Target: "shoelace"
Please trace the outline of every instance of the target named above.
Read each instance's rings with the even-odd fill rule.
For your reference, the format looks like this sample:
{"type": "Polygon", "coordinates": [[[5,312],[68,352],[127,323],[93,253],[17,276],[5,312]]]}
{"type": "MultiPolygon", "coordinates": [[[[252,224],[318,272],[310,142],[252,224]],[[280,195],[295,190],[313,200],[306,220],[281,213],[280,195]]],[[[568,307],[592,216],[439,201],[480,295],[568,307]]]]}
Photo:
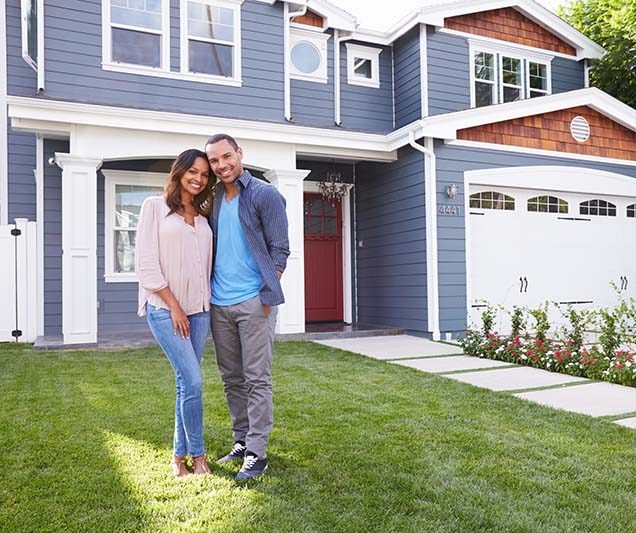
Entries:
{"type": "Polygon", "coordinates": [[[258,459],[257,457],[253,456],[250,455],[245,458],[241,470],[247,470],[252,468],[255,464],[258,459]]]}
{"type": "Polygon", "coordinates": [[[241,453],[245,451],[246,447],[237,442],[234,445],[231,452],[233,454],[241,453]]]}

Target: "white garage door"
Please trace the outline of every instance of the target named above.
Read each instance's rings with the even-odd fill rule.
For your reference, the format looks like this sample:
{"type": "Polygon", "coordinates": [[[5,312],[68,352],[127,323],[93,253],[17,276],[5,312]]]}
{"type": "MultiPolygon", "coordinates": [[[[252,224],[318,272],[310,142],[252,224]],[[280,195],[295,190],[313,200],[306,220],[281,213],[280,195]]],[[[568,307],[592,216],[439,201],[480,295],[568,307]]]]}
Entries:
{"type": "MultiPolygon", "coordinates": [[[[571,193],[546,189],[509,188],[498,185],[470,185],[468,210],[470,318],[474,324],[480,324],[480,316],[485,301],[511,310],[513,306],[535,307],[547,301],[577,308],[613,306],[618,300],[615,286],[627,297],[636,296],[636,195],[630,197],[595,193],[571,193]]],[[[509,327],[508,313],[498,312],[499,330],[505,332],[509,327]]],[[[563,321],[560,312],[553,307],[550,316],[553,326],[563,321]]]]}

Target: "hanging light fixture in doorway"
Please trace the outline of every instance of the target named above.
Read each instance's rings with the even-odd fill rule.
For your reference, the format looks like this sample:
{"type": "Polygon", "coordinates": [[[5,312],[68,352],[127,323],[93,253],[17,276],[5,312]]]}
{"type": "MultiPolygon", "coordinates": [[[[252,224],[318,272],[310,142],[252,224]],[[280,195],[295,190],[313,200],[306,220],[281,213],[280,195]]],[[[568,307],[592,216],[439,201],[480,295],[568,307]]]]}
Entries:
{"type": "Polygon", "coordinates": [[[331,168],[326,171],[322,179],[318,184],[318,188],[321,193],[323,198],[335,205],[335,203],[340,202],[343,197],[347,194],[348,189],[348,185],[342,182],[342,176],[336,167],[335,162],[332,162],[331,168]]]}

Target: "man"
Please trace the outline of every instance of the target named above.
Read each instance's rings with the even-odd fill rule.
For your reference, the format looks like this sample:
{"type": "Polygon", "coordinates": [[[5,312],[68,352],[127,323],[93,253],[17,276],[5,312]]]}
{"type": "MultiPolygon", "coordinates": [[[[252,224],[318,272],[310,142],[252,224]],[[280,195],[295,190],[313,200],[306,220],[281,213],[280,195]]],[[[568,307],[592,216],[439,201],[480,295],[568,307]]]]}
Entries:
{"type": "Polygon", "coordinates": [[[242,165],[243,152],[231,135],[219,134],[208,139],[205,150],[213,172],[218,178],[210,221],[214,234],[214,260],[211,284],[212,294],[211,326],[215,345],[217,362],[224,384],[226,398],[231,417],[234,442],[233,450],[217,461],[221,463],[242,459],[243,464],[235,479],[245,481],[262,474],[267,467],[267,445],[273,422],[271,372],[276,312],[276,306],[284,302],[280,281],[289,253],[288,228],[284,198],[274,187],[252,176],[242,165]]]}

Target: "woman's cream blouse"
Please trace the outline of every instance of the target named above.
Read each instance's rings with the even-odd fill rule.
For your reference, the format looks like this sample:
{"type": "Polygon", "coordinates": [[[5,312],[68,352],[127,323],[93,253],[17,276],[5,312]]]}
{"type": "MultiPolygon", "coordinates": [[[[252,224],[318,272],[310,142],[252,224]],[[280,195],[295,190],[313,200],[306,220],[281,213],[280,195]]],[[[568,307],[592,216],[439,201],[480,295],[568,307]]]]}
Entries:
{"type": "Polygon", "coordinates": [[[169,214],[169,209],[163,197],[157,196],[146,199],[142,205],[137,229],[135,257],[136,271],[139,282],[139,316],[145,316],[147,302],[158,308],[167,308],[166,304],[156,292],[166,287],[170,288],[186,315],[210,310],[210,283],[213,255],[213,245],[212,232],[206,219],[200,215],[196,215],[194,228],[186,223],[184,218],[176,213],[169,214]]]}

